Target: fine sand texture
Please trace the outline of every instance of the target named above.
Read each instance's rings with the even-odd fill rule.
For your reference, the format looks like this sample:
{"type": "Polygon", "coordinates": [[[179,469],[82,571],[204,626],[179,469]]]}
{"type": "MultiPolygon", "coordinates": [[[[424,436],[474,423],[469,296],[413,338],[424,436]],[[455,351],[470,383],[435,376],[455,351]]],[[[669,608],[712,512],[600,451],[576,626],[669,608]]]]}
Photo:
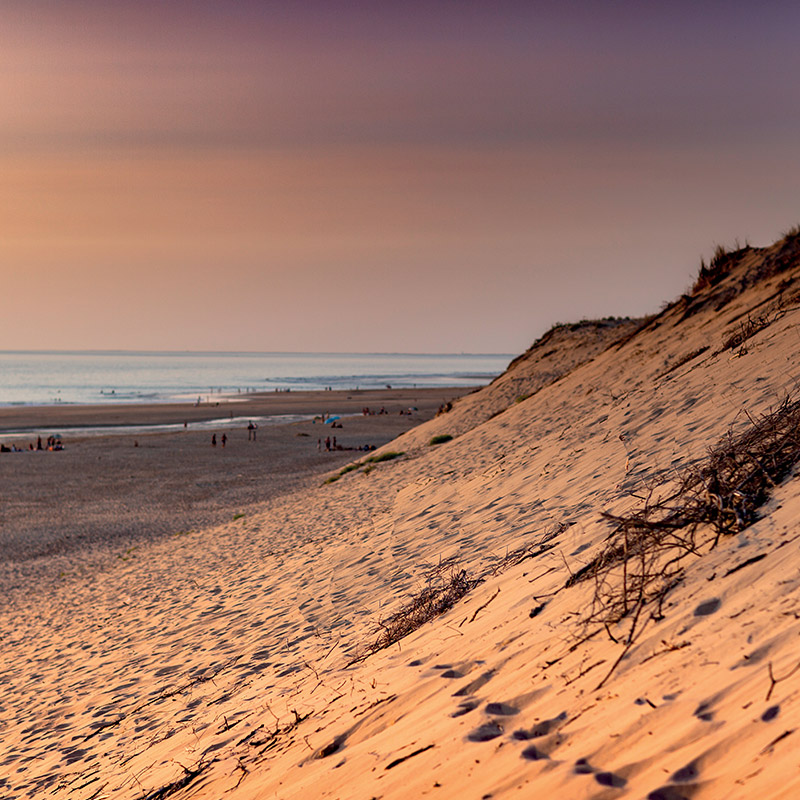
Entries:
{"type": "Polygon", "coordinates": [[[368,454],[357,452],[242,515],[229,506],[222,521],[163,535],[95,561],[74,559],[19,588],[23,572],[4,574],[14,598],[0,612],[4,670],[0,674],[0,796],[89,798],[488,798],[535,797],[657,800],[797,797],[800,793],[796,735],[800,736],[800,391],[800,236],[795,232],[769,248],[719,254],[688,293],[651,318],[560,326],[512,364],[505,376],[368,454]]]}

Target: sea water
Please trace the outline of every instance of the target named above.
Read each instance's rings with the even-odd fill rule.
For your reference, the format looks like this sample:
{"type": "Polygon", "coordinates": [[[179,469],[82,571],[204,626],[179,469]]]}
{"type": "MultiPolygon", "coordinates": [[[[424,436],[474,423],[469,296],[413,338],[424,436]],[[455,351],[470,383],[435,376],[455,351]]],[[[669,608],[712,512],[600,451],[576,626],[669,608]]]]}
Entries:
{"type": "Polygon", "coordinates": [[[214,395],[236,395],[259,391],[366,389],[393,387],[477,386],[486,384],[505,369],[513,355],[508,354],[224,353],[178,352],[37,352],[0,351],[0,405],[29,405],[164,402],[207,400],[214,395]]]}

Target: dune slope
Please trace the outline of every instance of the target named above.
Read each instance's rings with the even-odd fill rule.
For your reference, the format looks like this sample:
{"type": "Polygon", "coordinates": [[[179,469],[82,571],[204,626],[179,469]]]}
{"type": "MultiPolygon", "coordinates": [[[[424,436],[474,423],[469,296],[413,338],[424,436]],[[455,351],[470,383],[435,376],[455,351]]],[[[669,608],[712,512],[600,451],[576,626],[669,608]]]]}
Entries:
{"type": "Polygon", "coordinates": [[[800,490],[792,448],[800,436],[792,419],[775,434],[798,395],[797,349],[800,343],[800,237],[791,235],[767,249],[746,248],[711,264],[693,291],[646,320],[557,329],[551,347],[537,346],[492,385],[382,449],[404,455],[356,467],[333,482],[276,499],[264,514],[179,536],[89,575],[73,575],[4,613],[0,790],[10,797],[129,798],[345,798],[492,797],[646,798],[795,797],[800,790],[795,748],[800,719],[800,490]],[[471,589],[449,609],[384,649],[369,651],[420,591],[456,584],[471,589]],[[732,446],[743,476],[728,490],[706,470],[719,444],[732,446]],[[707,516],[695,520],[687,510],[693,501],[707,516]],[[562,365],[543,378],[545,358],[562,365]],[[768,445],[747,462],[756,440],[768,445]],[[436,446],[427,442],[445,433],[454,437],[436,446]]]}

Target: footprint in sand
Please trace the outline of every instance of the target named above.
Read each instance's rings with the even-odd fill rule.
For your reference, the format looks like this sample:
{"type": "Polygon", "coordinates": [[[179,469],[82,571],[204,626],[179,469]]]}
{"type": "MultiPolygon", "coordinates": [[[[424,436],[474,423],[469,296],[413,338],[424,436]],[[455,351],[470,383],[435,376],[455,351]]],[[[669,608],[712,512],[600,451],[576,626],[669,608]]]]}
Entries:
{"type": "Polygon", "coordinates": [[[440,677],[447,679],[461,678],[470,670],[468,669],[464,671],[454,668],[454,665],[450,664],[437,664],[432,667],[433,670],[441,671],[440,677]]]}
{"type": "Polygon", "coordinates": [[[595,774],[595,780],[601,785],[616,788],[622,788],[627,784],[627,780],[621,776],[614,773],[609,772],[599,772],[595,774]]]}
{"type": "Polygon", "coordinates": [[[714,613],[721,607],[721,600],[718,598],[712,598],[699,604],[694,611],[694,616],[706,616],[714,613]]]}
{"type": "Polygon", "coordinates": [[[544,611],[548,603],[545,602],[533,608],[529,613],[529,618],[534,618],[544,611]]]}
{"type": "Polygon", "coordinates": [[[749,653],[744,655],[740,661],[733,665],[730,669],[735,670],[743,667],[747,667],[760,662],[768,655],[772,648],[771,645],[764,645],[749,653]]]}
{"type": "Polygon", "coordinates": [[[647,800],[690,800],[689,796],[688,796],[682,792],[687,791],[691,788],[689,786],[683,787],[663,786],[651,792],[647,796],[647,800]]]}
{"type": "Polygon", "coordinates": [[[517,730],[512,734],[512,738],[518,740],[528,740],[545,736],[557,730],[565,724],[568,716],[564,710],[556,717],[546,720],[541,721],[528,730],[522,729],[517,730]]]}
{"type": "Polygon", "coordinates": [[[64,763],[70,764],[83,759],[87,755],[88,751],[84,749],[73,748],[69,748],[62,751],[63,759],[64,763]]]}
{"type": "Polygon", "coordinates": [[[482,742],[489,741],[503,735],[503,729],[496,721],[492,721],[482,725],[470,732],[467,736],[467,740],[473,742],[482,742]]]}
{"type": "Polygon", "coordinates": [[[767,722],[771,721],[777,717],[780,711],[780,705],[774,705],[765,710],[762,715],[761,718],[762,721],[767,722]]]}
{"type": "Polygon", "coordinates": [[[673,783],[687,783],[695,781],[699,776],[700,773],[698,761],[693,761],[678,770],[669,778],[673,783]]]}
{"type": "Polygon", "coordinates": [[[450,715],[452,718],[456,718],[465,715],[479,706],[480,702],[476,700],[469,701],[463,702],[459,705],[457,710],[450,715]]]}
{"type": "Polygon", "coordinates": [[[347,735],[341,735],[337,737],[330,743],[322,748],[315,754],[315,758],[321,759],[326,758],[340,751],[343,747],[346,741],[347,735]]]}
{"type": "Polygon", "coordinates": [[[464,673],[454,669],[448,669],[441,673],[440,677],[447,679],[454,679],[464,677],[464,673]]]}
{"type": "Polygon", "coordinates": [[[549,756],[534,745],[530,745],[521,752],[521,757],[527,760],[537,761],[538,760],[548,760],[549,756]]]}
{"type": "Polygon", "coordinates": [[[573,770],[574,774],[579,775],[583,775],[594,774],[595,781],[603,786],[615,788],[622,788],[628,783],[624,777],[608,771],[599,771],[594,767],[590,763],[587,758],[580,758],[575,763],[573,770]]]}
{"type": "Polygon", "coordinates": [[[712,721],[715,713],[710,710],[710,704],[707,702],[702,702],[692,714],[702,721],[708,722],[712,721]]]}
{"type": "Polygon", "coordinates": [[[512,716],[519,713],[519,709],[506,703],[498,702],[491,702],[486,705],[484,710],[486,714],[493,716],[512,716]]]}
{"type": "Polygon", "coordinates": [[[494,676],[494,671],[491,670],[483,673],[471,682],[458,690],[452,695],[455,697],[459,697],[471,695],[473,694],[490,680],[494,676]]]}

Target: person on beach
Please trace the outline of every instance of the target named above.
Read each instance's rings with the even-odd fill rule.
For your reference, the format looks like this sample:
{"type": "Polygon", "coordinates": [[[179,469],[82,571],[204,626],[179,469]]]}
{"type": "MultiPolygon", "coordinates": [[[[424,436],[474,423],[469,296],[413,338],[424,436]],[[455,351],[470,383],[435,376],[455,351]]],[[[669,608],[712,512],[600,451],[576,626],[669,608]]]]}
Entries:
{"type": "Polygon", "coordinates": [[[221,443],[223,448],[225,448],[227,440],[227,437],[225,433],[223,433],[221,439],[221,443]]]}
{"type": "Polygon", "coordinates": [[[212,434],[211,443],[212,447],[216,447],[216,433],[212,434]]]}

